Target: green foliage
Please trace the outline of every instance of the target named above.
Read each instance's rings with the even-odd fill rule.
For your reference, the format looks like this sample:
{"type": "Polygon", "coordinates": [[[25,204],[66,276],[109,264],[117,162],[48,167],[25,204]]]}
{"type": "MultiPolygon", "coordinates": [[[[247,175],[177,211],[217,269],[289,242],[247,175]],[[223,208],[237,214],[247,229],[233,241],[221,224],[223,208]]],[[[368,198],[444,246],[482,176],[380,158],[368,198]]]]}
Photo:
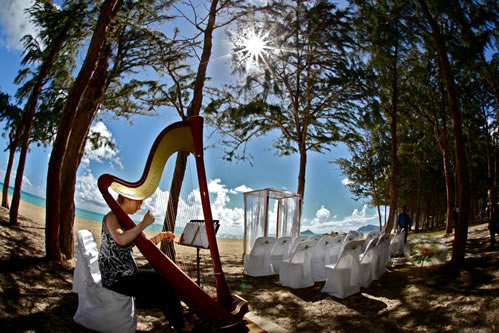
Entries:
{"type": "Polygon", "coordinates": [[[235,33],[230,33],[229,37],[235,45],[232,62],[234,70],[242,79],[239,85],[231,86],[209,105],[206,111],[209,121],[225,135],[224,145],[227,145],[226,156],[228,160],[247,158],[246,145],[252,138],[267,134],[273,130],[277,130],[279,134],[273,143],[273,147],[279,155],[304,154],[309,151],[322,152],[327,151],[337,142],[351,134],[355,129],[350,108],[355,102],[355,87],[359,82],[355,56],[351,51],[353,43],[349,31],[349,10],[340,10],[330,1],[319,1],[309,4],[299,2],[282,5],[257,17],[253,17],[240,21],[235,33]],[[240,42],[249,34],[248,26],[258,35],[266,36],[267,51],[259,58],[258,66],[245,66],[249,56],[245,52],[245,44],[240,42]]]}
{"type": "Polygon", "coordinates": [[[0,121],[3,121],[5,125],[3,131],[2,136],[9,136],[9,146],[5,147],[8,149],[13,140],[17,130],[21,127],[22,121],[22,110],[10,102],[10,96],[6,93],[0,92],[0,121]]]}

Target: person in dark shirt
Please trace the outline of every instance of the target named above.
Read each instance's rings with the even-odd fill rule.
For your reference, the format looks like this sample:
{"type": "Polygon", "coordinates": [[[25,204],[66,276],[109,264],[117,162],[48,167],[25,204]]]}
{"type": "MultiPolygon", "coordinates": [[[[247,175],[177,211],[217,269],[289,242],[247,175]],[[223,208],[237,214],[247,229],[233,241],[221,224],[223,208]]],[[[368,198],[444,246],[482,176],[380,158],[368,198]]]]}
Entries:
{"type": "MultiPolygon", "coordinates": [[[[192,325],[185,325],[183,315],[183,308],[173,287],[153,269],[137,268],[132,250],[135,245],[135,239],[145,228],[154,222],[154,218],[148,210],[141,222],[131,229],[124,229],[117,216],[111,211],[104,217],[102,229],[102,243],[98,259],[103,285],[107,288],[122,294],[135,297],[138,302],[143,302],[161,309],[174,329],[179,332],[192,332],[192,325]]],[[[135,214],[140,208],[143,201],[132,199],[119,195],[117,201],[123,210],[130,215],[135,214]]],[[[174,241],[175,235],[170,232],[161,232],[150,239],[154,244],[158,244],[161,240],[174,241]]]]}
{"type": "Polygon", "coordinates": [[[409,231],[412,226],[412,221],[410,217],[407,213],[407,209],[406,206],[403,206],[402,211],[403,212],[399,214],[397,221],[397,226],[405,233],[404,236],[404,244],[405,244],[407,240],[407,236],[409,231]]]}

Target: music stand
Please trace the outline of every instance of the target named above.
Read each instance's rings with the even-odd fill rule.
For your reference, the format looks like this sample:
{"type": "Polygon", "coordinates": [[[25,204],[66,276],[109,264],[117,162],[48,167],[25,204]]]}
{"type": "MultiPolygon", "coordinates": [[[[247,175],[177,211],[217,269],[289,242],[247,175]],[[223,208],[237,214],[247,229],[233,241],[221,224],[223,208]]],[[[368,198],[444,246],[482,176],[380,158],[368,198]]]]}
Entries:
{"type": "MultiPolygon", "coordinates": [[[[200,249],[209,249],[209,244],[206,235],[205,220],[191,220],[186,225],[182,234],[179,241],[179,244],[182,245],[196,248],[196,256],[197,278],[197,284],[201,287],[200,280],[200,249]]],[[[213,220],[215,235],[216,235],[220,225],[218,220],[213,220]]]]}

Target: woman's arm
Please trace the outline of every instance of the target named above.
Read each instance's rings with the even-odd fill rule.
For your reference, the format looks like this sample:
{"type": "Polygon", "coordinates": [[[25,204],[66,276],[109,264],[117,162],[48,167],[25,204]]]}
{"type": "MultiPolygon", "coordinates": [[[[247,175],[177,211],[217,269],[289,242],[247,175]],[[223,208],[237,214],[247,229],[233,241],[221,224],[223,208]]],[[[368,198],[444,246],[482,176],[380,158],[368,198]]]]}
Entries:
{"type": "Polygon", "coordinates": [[[149,240],[155,244],[155,245],[165,239],[169,242],[173,241],[175,239],[175,235],[172,233],[168,231],[166,232],[161,232],[156,235],[155,236],[150,238],[149,240]]]}
{"type": "Polygon", "coordinates": [[[111,213],[107,215],[104,222],[109,232],[115,241],[121,246],[125,246],[129,244],[134,241],[139,234],[148,226],[154,222],[154,218],[148,210],[141,222],[130,229],[124,230],[115,214],[111,213]]]}

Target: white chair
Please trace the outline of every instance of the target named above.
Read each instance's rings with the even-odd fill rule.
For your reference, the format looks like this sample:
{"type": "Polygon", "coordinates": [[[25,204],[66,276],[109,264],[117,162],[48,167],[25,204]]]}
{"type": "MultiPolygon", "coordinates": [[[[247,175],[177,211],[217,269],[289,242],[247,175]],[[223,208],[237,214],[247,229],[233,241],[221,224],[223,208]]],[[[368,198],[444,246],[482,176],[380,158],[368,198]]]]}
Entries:
{"type": "Polygon", "coordinates": [[[314,282],[324,281],[326,278],[325,272],[326,256],[329,256],[328,253],[331,246],[334,245],[332,237],[321,237],[314,249],[312,256],[311,266],[312,272],[312,278],[314,282]]]}
{"type": "Polygon", "coordinates": [[[360,286],[364,288],[368,288],[374,279],[375,275],[375,272],[377,257],[376,249],[375,249],[377,241],[377,236],[373,238],[371,238],[363,253],[360,258],[360,262],[359,281],[360,286]]]}
{"type": "Polygon", "coordinates": [[[356,240],[358,239],[358,235],[357,233],[353,231],[349,231],[346,235],[343,241],[344,244],[351,241],[356,240]]]}
{"type": "Polygon", "coordinates": [[[311,267],[311,261],[314,248],[317,244],[317,242],[313,240],[300,241],[295,250],[295,252],[291,255],[289,260],[284,260],[281,265],[279,276],[280,284],[287,287],[294,288],[306,288],[314,285],[314,282],[312,278],[311,267]]]}
{"type": "Polygon", "coordinates": [[[347,233],[353,235],[355,240],[359,240],[364,239],[364,234],[361,232],[356,230],[352,230],[347,233]]]}
{"type": "Polygon", "coordinates": [[[78,308],[73,318],[75,322],[89,329],[100,332],[135,332],[137,324],[136,312],[134,298],[117,293],[102,286],[101,281],[101,276],[98,265],[98,252],[94,236],[89,230],[80,230],[77,234],[77,241],[75,255],[77,259],[73,277],[73,286],[72,290],[78,294],[78,308]]]}
{"type": "Polygon", "coordinates": [[[331,265],[336,263],[343,247],[343,242],[346,236],[346,234],[344,235],[340,235],[333,237],[332,242],[328,248],[328,251],[326,256],[325,257],[325,265],[331,265]]]}
{"type": "Polygon", "coordinates": [[[391,240],[389,234],[384,234],[380,236],[376,244],[376,250],[377,260],[376,264],[375,269],[374,279],[379,279],[386,271],[386,264],[391,260],[390,244],[391,240]]]}
{"type": "Polygon", "coordinates": [[[263,276],[273,275],[274,271],[272,270],[271,261],[271,251],[276,240],[274,237],[260,237],[256,239],[256,240],[249,254],[245,254],[244,259],[244,269],[247,274],[254,277],[263,276]]]}
{"type": "Polygon", "coordinates": [[[365,241],[363,249],[364,251],[366,247],[369,243],[371,239],[375,238],[379,238],[380,234],[380,232],[378,231],[372,231],[368,233],[365,239],[365,241]]]}
{"type": "Polygon", "coordinates": [[[400,228],[392,240],[390,242],[390,247],[391,255],[399,256],[403,256],[404,254],[404,231],[400,228]]]}
{"type": "Polygon", "coordinates": [[[359,259],[359,249],[362,245],[362,241],[358,240],[348,242],[343,249],[336,264],[332,265],[325,265],[327,279],[325,284],[321,291],[322,292],[342,299],[354,294],[360,292],[359,279],[360,264],[359,259]]]}
{"type": "Polygon", "coordinates": [[[365,240],[363,239],[356,239],[350,240],[351,238],[347,236],[343,242],[342,250],[349,244],[353,242],[355,242],[355,252],[359,258],[362,253],[363,253],[363,247],[365,243],[365,240]]]}
{"type": "Polygon", "coordinates": [[[290,236],[284,236],[277,239],[271,251],[271,263],[273,271],[277,274],[279,273],[281,264],[283,260],[288,260],[289,256],[289,250],[291,245],[292,239],[290,236]]]}
{"type": "Polygon", "coordinates": [[[309,240],[309,237],[307,236],[299,236],[295,238],[294,238],[292,242],[291,248],[289,252],[290,257],[294,252],[298,245],[302,242],[309,240]]]}

